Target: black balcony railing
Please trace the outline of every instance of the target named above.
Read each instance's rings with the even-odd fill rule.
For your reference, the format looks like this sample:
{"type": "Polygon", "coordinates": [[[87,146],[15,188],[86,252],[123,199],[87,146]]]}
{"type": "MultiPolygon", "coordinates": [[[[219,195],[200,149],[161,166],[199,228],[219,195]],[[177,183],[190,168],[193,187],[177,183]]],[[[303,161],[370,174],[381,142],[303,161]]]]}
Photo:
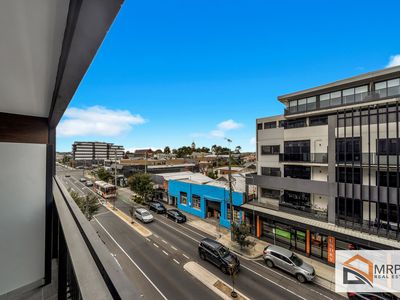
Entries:
{"type": "Polygon", "coordinates": [[[382,89],[377,91],[367,92],[356,94],[349,96],[344,96],[337,98],[321,102],[317,102],[317,106],[313,103],[289,107],[284,110],[284,114],[287,115],[296,114],[319,110],[332,108],[341,107],[345,105],[351,105],[380,100],[388,99],[400,96],[400,87],[394,87],[392,88],[382,89]]]}
{"type": "Polygon", "coordinates": [[[310,207],[295,205],[294,205],[290,203],[286,203],[281,200],[279,204],[279,210],[289,213],[292,213],[297,215],[322,221],[327,221],[328,218],[327,211],[323,211],[314,209],[310,207]]]}
{"type": "Polygon", "coordinates": [[[54,257],[58,259],[58,299],[140,299],[139,291],[132,285],[116,263],[90,223],[86,219],[59,179],[56,176],[53,181],[53,196],[55,205],[53,211],[53,247],[54,257]]]}
{"type": "MultiPolygon", "coordinates": [[[[392,166],[397,166],[397,155],[391,155],[372,153],[353,153],[349,152],[345,154],[343,153],[336,153],[336,163],[342,165],[346,164],[350,165],[353,163],[356,165],[362,164],[363,165],[367,165],[369,164],[374,166],[378,165],[385,166],[387,165],[392,166]]],[[[400,161],[400,153],[399,155],[399,163],[400,161]]]]}
{"type": "Polygon", "coordinates": [[[302,162],[317,163],[321,163],[325,164],[328,163],[328,154],[326,153],[306,153],[296,154],[280,153],[279,156],[279,161],[282,162],[302,162]]]}

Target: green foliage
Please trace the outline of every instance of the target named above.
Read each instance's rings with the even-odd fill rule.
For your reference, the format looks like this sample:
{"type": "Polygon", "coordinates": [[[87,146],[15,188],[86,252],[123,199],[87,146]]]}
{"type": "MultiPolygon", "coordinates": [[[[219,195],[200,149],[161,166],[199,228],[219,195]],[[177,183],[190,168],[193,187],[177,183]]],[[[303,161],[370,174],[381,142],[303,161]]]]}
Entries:
{"type": "Polygon", "coordinates": [[[233,235],[234,241],[238,243],[241,249],[245,247],[248,247],[254,244],[250,241],[246,238],[250,235],[251,229],[251,227],[245,223],[236,224],[234,221],[231,226],[232,233],[233,235]]]}
{"type": "Polygon", "coordinates": [[[64,155],[61,162],[63,163],[61,164],[68,165],[69,165],[71,158],[65,155],[64,155]]]}
{"type": "Polygon", "coordinates": [[[89,221],[92,219],[94,214],[99,210],[100,206],[100,205],[96,196],[92,195],[80,196],[79,193],[70,190],[70,194],[72,198],[78,206],[82,212],[89,221]]]}
{"type": "Polygon", "coordinates": [[[217,172],[209,171],[207,175],[209,177],[213,179],[217,179],[217,172]]]}
{"type": "MultiPolygon", "coordinates": [[[[153,185],[150,174],[140,173],[138,173],[128,178],[128,184],[131,190],[139,196],[142,200],[146,200],[146,197],[153,194],[154,192],[153,185]]],[[[134,199],[131,199],[136,202],[138,202],[134,199]]]]}
{"type": "Polygon", "coordinates": [[[228,148],[216,145],[214,145],[211,147],[211,151],[216,155],[228,155],[230,151],[230,149],[228,148]]]}
{"type": "Polygon", "coordinates": [[[144,199],[140,196],[136,195],[132,195],[131,200],[136,203],[140,205],[143,205],[144,203],[144,199]]]}
{"type": "Polygon", "coordinates": [[[113,175],[103,167],[99,167],[95,173],[98,178],[103,181],[108,182],[109,182],[109,180],[113,178],[113,175]]]}
{"type": "Polygon", "coordinates": [[[193,153],[193,149],[191,147],[187,146],[182,146],[184,147],[181,147],[177,149],[176,150],[176,156],[179,158],[183,158],[192,154],[193,153]]]}
{"type": "Polygon", "coordinates": [[[167,146],[165,147],[163,152],[166,154],[170,154],[171,152],[170,148],[171,147],[167,146]]]}

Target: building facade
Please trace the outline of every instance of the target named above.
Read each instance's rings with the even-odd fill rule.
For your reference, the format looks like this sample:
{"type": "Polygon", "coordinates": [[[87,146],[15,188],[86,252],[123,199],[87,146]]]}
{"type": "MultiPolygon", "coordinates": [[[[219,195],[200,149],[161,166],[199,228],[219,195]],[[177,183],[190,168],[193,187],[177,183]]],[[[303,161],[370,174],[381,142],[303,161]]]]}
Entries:
{"type": "Polygon", "coordinates": [[[248,183],[255,183],[258,187],[258,199],[244,205],[248,222],[252,224],[255,236],[276,243],[285,245],[331,264],[335,263],[334,251],[342,249],[400,249],[399,237],[400,229],[400,184],[399,161],[400,148],[399,127],[400,66],[365,74],[298,92],[277,97],[286,107],[283,115],[257,119],[257,174],[248,179],[248,183]]]}
{"type": "MultiPolygon", "coordinates": [[[[189,180],[169,180],[168,187],[169,196],[179,209],[190,214],[203,218],[213,218],[218,221],[221,226],[228,228],[230,228],[230,199],[229,190],[224,187],[215,184],[205,183],[204,184],[193,182],[189,180]]],[[[245,192],[232,191],[232,198],[234,218],[237,221],[242,220],[242,214],[240,206],[244,203],[245,192]]]]}
{"type": "Polygon", "coordinates": [[[109,160],[115,160],[115,156],[117,160],[123,159],[124,154],[124,146],[114,145],[113,143],[97,142],[75,142],[72,146],[72,150],[73,160],[78,161],[84,161],[91,162],[109,160]]]}

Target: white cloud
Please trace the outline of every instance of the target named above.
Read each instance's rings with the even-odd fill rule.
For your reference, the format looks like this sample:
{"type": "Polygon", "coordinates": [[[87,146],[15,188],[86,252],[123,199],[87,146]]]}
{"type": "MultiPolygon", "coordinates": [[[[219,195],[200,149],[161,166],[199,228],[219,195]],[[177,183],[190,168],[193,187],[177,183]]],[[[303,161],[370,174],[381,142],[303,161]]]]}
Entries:
{"type": "Polygon", "coordinates": [[[210,136],[213,137],[221,138],[225,136],[225,132],[222,130],[213,130],[210,132],[210,136]]]}
{"type": "Polygon", "coordinates": [[[386,67],[387,68],[393,67],[395,66],[399,66],[400,64],[400,54],[395,55],[391,56],[389,62],[386,67]]]}
{"type": "Polygon", "coordinates": [[[220,129],[222,131],[227,131],[237,129],[242,127],[243,125],[234,121],[235,120],[230,119],[222,122],[218,124],[218,129],[220,129]]]}
{"type": "Polygon", "coordinates": [[[252,137],[249,142],[250,142],[251,145],[256,145],[256,137],[252,137]]]}
{"type": "Polygon", "coordinates": [[[64,115],[65,119],[61,121],[57,129],[57,135],[61,137],[72,136],[117,136],[132,129],[132,126],[145,123],[145,120],[139,115],[134,115],[126,110],[114,110],[99,106],[94,106],[83,109],[77,108],[68,108],[64,115]]]}

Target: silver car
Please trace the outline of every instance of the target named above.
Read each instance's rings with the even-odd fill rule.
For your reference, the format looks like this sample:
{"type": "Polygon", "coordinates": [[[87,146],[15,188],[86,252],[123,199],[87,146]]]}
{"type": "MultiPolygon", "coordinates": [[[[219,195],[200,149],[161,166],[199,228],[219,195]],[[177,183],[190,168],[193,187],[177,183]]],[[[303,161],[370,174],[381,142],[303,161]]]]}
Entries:
{"type": "Polygon", "coordinates": [[[153,215],[149,213],[150,212],[143,208],[137,208],[134,213],[136,218],[140,220],[144,223],[148,223],[153,221],[154,220],[153,215]]]}
{"type": "Polygon", "coordinates": [[[296,277],[299,282],[304,283],[307,281],[312,281],[315,276],[315,271],[313,267],[305,262],[291,251],[281,247],[274,245],[269,245],[264,249],[263,254],[263,258],[269,268],[276,267],[281,269],[290,273],[296,277]]]}

